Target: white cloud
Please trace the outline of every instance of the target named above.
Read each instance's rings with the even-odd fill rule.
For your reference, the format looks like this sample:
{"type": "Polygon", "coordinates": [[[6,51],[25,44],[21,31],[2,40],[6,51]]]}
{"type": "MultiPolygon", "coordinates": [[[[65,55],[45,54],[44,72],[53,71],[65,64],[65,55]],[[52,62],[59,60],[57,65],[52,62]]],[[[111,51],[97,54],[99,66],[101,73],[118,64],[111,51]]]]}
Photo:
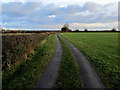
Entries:
{"type": "Polygon", "coordinates": [[[60,25],[33,25],[32,27],[36,28],[45,29],[59,29],[60,30],[62,26],[63,28],[63,25],[58,24],[60,25]]]}
{"type": "Polygon", "coordinates": [[[88,11],[81,11],[83,12],[79,12],[75,13],[75,16],[87,16],[92,15],[94,14],[88,11]]]}
{"type": "Polygon", "coordinates": [[[115,27],[117,30],[118,28],[118,22],[115,22],[111,23],[71,23],[69,24],[71,28],[76,29],[77,28],[82,29],[86,28],[91,29],[111,29],[115,27]]]}
{"type": "Polygon", "coordinates": [[[68,6],[66,5],[60,5],[61,8],[66,8],[68,6]]]}
{"type": "Polygon", "coordinates": [[[2,0],[3,3],[16,2],[23,2],[21,3],[30,2],[41,2],[41,0],[33,0],[35,1],[31,0],[2,0]]]}
{"type": "MultiPolygon", "coordinates": [[[[79,5],[79,3],[72,3],[74,4],[72,5],[68,5],[66,2],[66,0],[62,3],[58,4],[60,5],[49,3],[54,0],[48,0],[50,1],[45,4],[41,3],[42,2],[24,3],[4,3],[3,6],[3,23],[9,23],[5,25],[13,27],[16,26],[29,28],[30,26],[32,29],[31,25],[34,25],[34,28],[41,28],[39,27],[46,28],[60,28],[61,25],[65,23],[69,23],[71,28],[110,28],[117,27],[117,23],[114,23],[118,21],[117,16],[118,16],[117,11],[117,3],[113,3],[102,5],[90,2],[87,2],[82,5],[84,6],[79,5]],[[55,24],[58,24],[59,26],[55,27],[54,23],[55,24]],[[38,26],[40,25],[45,25],[43,26],[38,26]],[[24,26],[23,24],[24,22],[24,26]],[[53,25],[50,25],[51,24],[53,25]]],[[[70,0],[70,2],[73,2],[73,0],[70,0]]],[[[77,0],[74,0],[74,2],[78,1],[77,0]]],[[[59,0],[55,2],[60,2],[59,0]]],[[[44,0],[42,1],[46,2],[44,0]]]]}
{"type": "Polygon", "coordinates": [[[27,2],[41,2],[41,1],[45,4],[48,4],[53,3],[58,5],[62,4],[60,5],[64,4],[63,5],[78,4],[82,5],[87,2],[92,2],[97,3],[102,5],[115,2],[118,3],[119,1],[120,0],[3,0],[1,1],[5,3],[8,2],[24,2],[22,3],[27,2]]]}
{"type": "Polygon", "coordinates": [[[34,11],[39,11],[40,9],[40,7],[38,7],[34,9],[36,10],[34,11]]]}
{"type": "Polygon", "coordinates": [[[83,7],[85,9],[91,12],[96,13],[100,11],[103,5],[98,4],[93,2],[86,2],[83,7]]]}
{"type": "Polygon", "coordinates": [[[55,18],[57,16],[55,15],[50,15],[47,17],[51,18],[55,18]]]}
{"type": "Polygon", "coordinates": [[[104,5],[104,7],[102,9],[101,13],[108,13],[113,15],[117,15],[118,13],[118,4],[116,3],[112,3],[104,5]]]}
{"type": "Polygon", "coordinates": [[[17,14],[22,15],[29,15],[34,12],[35,9],[37,8],[38,11],[38,8],[41,4],[41,2],[32,2],[24,3],[24,4],[20,2],[12,2],[10,3],[4,3],[2,6],[2,13],[8,13],[12,15],[16,14],[19,15],[17,14]],[[8,9],[8,7],[9,7],[9,8],[8,9]]]}
{"type": "Polygon", "coordinates": [[[45,4],[53,3],[59,5],[61,4],[66,5],[77,4],[82,5],[87,2],[92,2],[97,3],[103,5],[110,3],[116,2],[117,3],[120,1],[118,0],[42,0],[44,3],[45,4]]]}
{"type": "MultiPolygon", "coordinates": [[[[103,30],[105,29],[108,30],[106,29],[111,30],[113,28],[119,29],[117,28],[118,26],[117,27],[118,23],[116,22],[112,22],[114,23],[105,23],[107,24],[99,23],[69,23],[69,27],[73,30],[77,29],[84,30],[86,28],[89,30],[101,30],[102,29],[103,30]]],[[[50,30],[55,29],[59,29],[60,30],[62,26],[63,28],[63,24],[58,24],[60,25],[32,25],[33,28],[48,29],[52,29],[50,30]]]]}

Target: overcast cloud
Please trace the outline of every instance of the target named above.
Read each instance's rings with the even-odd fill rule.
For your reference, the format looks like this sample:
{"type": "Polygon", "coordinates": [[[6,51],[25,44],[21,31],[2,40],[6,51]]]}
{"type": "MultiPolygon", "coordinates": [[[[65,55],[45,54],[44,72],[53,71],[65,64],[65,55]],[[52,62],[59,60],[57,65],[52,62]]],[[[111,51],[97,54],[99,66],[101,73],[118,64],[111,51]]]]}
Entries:
{"type": "Polygon", "coordinates": [[[5,0],[3,4],[2,2],[2,19],[0,23],[2,23],[3,27],[10,28],[18,28],[37,29],[60,29],[63,24],[68,23],[72,29],[80,28],[81,29],[87,28],[94,29],[108,29],[117,28],[118,16],[118,4],[117,0],[111,0],[111,2],[104,2],[105,0],[103,2],[103,4],[99,3],[98,0],[97,1],[97,2],[94,0],[86,0],[86,2],[81,2],[81,0],[77,0],[79,1],[79,3],[74,0],[74,1],[73,0],[62,2],[53,0],[45,1],[44,0],[37,2],[23,2],[25,0],[22,0],[22,2],[15,2],[8,2],[8,0],[5,0]],[[88,2],[91,1],[93,2],[88,2]],[[74,3],[72,3],[73,1],[74,3]]]}

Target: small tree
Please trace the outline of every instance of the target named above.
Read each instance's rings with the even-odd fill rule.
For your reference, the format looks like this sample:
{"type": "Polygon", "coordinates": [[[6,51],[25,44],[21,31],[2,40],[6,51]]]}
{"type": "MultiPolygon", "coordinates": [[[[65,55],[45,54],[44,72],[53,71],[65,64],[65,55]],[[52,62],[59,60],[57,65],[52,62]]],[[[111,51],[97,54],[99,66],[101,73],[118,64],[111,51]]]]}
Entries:
{"type": "Polygon", "coordinates": [[[67,29],[69,28],[63,27],[62,26],[61,31],[65,32],[69,30],[67,29]]]}
{"type": "Polygon", "coordinates": [[[87,32],[88,31],[85,27],[85,32],[87,32]]]}
{"type": "Polygon", "coordinates": [[[79,29],[76,29],[75,32],[79,32],[79,29]]]}
{"type": "Polygon", "coordinates": [[[111,32],[117,31],[114,27],[111,31],[113,31],[111,32]]]}
{"type": "Polygon", "coordinates": [[[64,25],[61,29],[61,31],[65,32],[70,31],[69,26],[68,24],[64,24],[64,25]]]}

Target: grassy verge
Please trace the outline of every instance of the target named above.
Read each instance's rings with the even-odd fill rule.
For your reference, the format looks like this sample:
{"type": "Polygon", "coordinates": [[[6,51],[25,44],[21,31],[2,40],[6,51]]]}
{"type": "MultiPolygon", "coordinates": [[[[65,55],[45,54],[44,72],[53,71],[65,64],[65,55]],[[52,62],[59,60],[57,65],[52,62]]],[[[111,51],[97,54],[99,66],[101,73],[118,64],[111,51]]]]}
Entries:
{"type": "Polygon", "coordinates": [[[54,52],[56,45],[56,40],[55,35],[50,35],[48,38],[41,42],[39,46],[37,47],[35,52],[28,57],[27,60],[23,62],[23,63],[19,65],[14,73],[8,72],[7,74],[3,74],[3,89],[12,88],[32,88],[34,84],[37,80],[43,73],[47,64],[49,63],[51,57],[54,52]]]}
{"type": "Polygon", "coordinates": [[[120,66],[119,62],[120,64],[119,60],[120,56],[118,55],[120,52],[118,44],[118,33],[65,33],[61,35],[63,36],[76,46],[77,48],[85,54],[90,61],[92,65],[93,65],[100,76],[102,80],[107,88],[120,88],[120,69],[119,64],[120,66]]]}
{"type": "Polygon", "coordinates": [[[77,63],[75,59],[75,57],[70,48],[65,42],[64,40],[60,39],[61,43],[62,43],[63,51],[63,55],[61,64],[59,74],[58,81],[57,79],[56,86],[54,87],[59,88],[81,88],[82,86],[80,81],[80,77],[79,70],[77,63]]]}

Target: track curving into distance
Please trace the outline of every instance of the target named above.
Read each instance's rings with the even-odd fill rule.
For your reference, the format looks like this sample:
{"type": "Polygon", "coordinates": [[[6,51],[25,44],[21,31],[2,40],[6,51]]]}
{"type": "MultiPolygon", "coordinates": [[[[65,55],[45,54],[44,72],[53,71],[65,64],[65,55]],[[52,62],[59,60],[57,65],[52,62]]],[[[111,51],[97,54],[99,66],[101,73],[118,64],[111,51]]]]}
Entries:
{"type": "Polygon", "coordinates": [[[53,88],[58,76],[59,72],[59,68],[61,63],[62,55],[62,48],[60,40],[58,39],[58,35],[56,35],[57,42],[57,46],[55,52],[52,57],[49,64],[48,65],[45,71],[45,72],[41,78],[39,79],[34,88],[53,88]]]}
{"type": "Polygon", "coordinates": [[[100,78],[93,67],[92,66],[84,55],[71,43],[66,39],[60,35],[57,35],[61,38],[69,45],[73,52],[79,65],[80,69],[80,78],[83,84],[84,88],[105,88],[105,87],[102,82],[100,78]]]}

